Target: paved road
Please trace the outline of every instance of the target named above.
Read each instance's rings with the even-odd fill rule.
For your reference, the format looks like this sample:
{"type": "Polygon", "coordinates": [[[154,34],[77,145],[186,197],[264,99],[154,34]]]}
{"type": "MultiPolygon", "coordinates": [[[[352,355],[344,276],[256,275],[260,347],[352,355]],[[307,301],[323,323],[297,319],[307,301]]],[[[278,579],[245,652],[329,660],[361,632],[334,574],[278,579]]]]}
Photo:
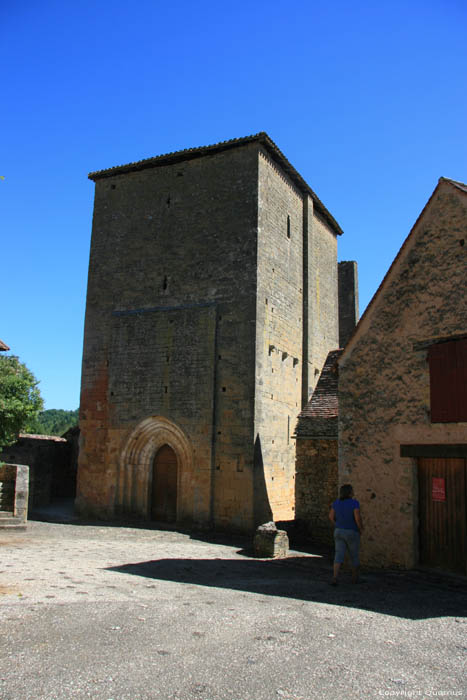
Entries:
{"type": "Polygon", "coordinates": [[[312,698],[467,697],[466,667],[467,649],[467,587],[458,580],[446,580],[421,574],[367,573],[366,582],[355,587],[346,579],[336,589],[329,586],[330,563],[319,557],[292,553],[287,561],[254,560],[244,554],[245,541],[208,540],[176,532],[130,527],[32,522],[26,532],[0,532],[0,699],[7,700],[90,698],[98,700],[308,700],[312,698]]]}

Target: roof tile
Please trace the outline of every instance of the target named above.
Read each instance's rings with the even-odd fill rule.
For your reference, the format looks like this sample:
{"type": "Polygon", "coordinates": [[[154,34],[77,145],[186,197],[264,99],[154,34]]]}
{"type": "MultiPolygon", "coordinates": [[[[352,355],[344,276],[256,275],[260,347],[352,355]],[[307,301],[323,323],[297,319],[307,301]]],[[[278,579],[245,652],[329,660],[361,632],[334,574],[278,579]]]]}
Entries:
{"type": "Polygon", "coordinates": [[[338,403],[338,370],[337,361],[343,350],[339,349],[329,352],[314,391],[308,403],[299,415],[296,430],[296,437],[337,437],[338,403]]]}

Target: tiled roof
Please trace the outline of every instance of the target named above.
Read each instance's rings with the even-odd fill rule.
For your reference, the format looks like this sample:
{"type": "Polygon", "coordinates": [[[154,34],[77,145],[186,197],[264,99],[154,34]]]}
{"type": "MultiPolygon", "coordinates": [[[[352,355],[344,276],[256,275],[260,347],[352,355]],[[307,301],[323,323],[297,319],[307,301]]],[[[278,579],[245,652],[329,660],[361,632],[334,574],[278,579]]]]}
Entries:
{"type": "Polygon", "coordinates": [[[62,443],[66,443],[67,441],[65,438],[57,436],[45,435],[41,434],[19,433],[18,439],[34,440],[38,440],[51,442],[62,443]]]}
{"type": "Polygon", "coordinates": [[[317,196],[276,145],[265,132],[260,132],[254,135],[229,140],[205,146],[181,150],[131,163],[89,173],[88,178],[94,181],[121,174],[160,166],[190,160],[256,142],[264,146],[273,160],[277,162],[301,191],[309,194],[312,198],[316,209],[319,213],[331,226],[338,235],[344,233],[339,225],[317,196]]]}
{"type": "Polygon", "coordinates": [[[0,351],[7,351],[11,349],[4,343],[0,340],[0,351]]]}
{"type": "Polygon", "coordinates": [[[337,361],[343,350],[339,349],[330,352],[327,357],[315,389],[310,400],[299,415],[295,435],[299,437],[332,437],[337,438],[338,404],[338,372],[337,361]]]}

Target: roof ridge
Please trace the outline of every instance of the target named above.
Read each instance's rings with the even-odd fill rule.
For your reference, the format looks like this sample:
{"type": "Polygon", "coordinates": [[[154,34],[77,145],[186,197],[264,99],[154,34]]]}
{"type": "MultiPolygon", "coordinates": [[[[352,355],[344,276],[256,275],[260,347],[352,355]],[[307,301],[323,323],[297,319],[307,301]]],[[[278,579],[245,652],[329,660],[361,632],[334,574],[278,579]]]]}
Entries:
{"type": "Polygon", "coordinates": [[[452,185],[458,189],[462,191],[467,193],[467,184],[460,181],[452,180],[454,179],[444,177],[440,177],[438,182],[446,182],[452,185]]]}
{"type": "Polygon", "coordinates": [[[88,174],[88,179],[97,179],[96,176],[106,176],[105,174],[122,168],[131,169],[135,166],[146,164],[173,156],[177,155],[195,153],[209,149],[214,149],[222,146],[239,144],[241,142],[247,143],[254,140],[258,140],[262,137],[267,137],[267,133],[263,131],[255,134],[220,141],[213,144],[209,144],[202,146],[180,149],[168,152],[147,158],[118,165],[103,169],[92,171],[88,174]]]}

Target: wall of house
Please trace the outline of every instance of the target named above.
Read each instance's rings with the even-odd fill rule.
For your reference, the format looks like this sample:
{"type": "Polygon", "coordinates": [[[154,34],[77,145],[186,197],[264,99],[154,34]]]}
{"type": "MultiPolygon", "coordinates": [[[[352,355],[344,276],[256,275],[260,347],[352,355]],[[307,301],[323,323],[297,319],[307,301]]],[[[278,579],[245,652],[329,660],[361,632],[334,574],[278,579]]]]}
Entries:
{"type": "Polygon", "coordinates": [[[296,518],[301,527],[306,530],[311,542],[329,545],[333,544],[333,529],[328,518],[330,505],[337,498],[338,466],[338,439],[324,438],[297,438],[296,443],[296,518]]]}
{"type": "Polygon", "coordinates": [[[257,198],[257,148],[254,144],[198,158],[97,180],[87,299],[80,422],[81,442],[77,505],[80,511],[110,518],[118,511],[149,518],[150,473],[139,464],[121,465],[121,458],[129,439],[142,420],[159,416],[172,422],[182,431],[192,452],[190,464],[180,465],[178,520],[246,530],[252,527],[254,437],[253,433],[257,198]]]}
{"type": "Polygon", "coordinates": [[[417,474],[414,460],[400,457],[400,445],[414,443],[466,443],[467,424],[431,424],[429,372],[426,349],[420,349],[420,342],[467,332],[467,311],[464,290],[465,286],[467,221],[466,196],[445,182],[441,182],[431,201],[418,220],[374,301],[361,321],[359,328],[339,362],[339,483],[351,482],[361,506],[366,528],[362,543],[362,561],[379,566],[414,566],[418,556],[418,513],[417,474]]]}

